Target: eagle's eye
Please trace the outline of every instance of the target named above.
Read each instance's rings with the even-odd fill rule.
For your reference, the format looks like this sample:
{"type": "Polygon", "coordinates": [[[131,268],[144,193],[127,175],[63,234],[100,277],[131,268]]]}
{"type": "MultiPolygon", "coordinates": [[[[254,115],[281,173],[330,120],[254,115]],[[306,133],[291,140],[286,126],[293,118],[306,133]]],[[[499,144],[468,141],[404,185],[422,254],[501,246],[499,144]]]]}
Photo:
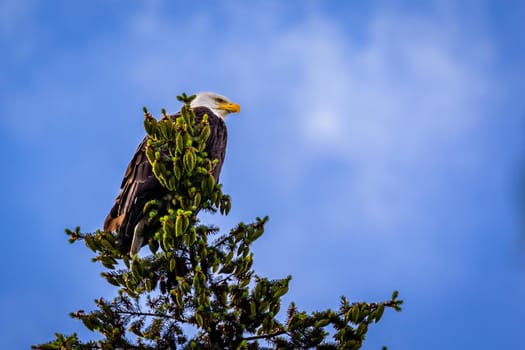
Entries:
{"type": "Polygon", "coordinates": [[[226,101],[222,98],[218,98],[220,97],[216,98],[215,97],[216,102],[221,103],[225,103],[226,101]]]}

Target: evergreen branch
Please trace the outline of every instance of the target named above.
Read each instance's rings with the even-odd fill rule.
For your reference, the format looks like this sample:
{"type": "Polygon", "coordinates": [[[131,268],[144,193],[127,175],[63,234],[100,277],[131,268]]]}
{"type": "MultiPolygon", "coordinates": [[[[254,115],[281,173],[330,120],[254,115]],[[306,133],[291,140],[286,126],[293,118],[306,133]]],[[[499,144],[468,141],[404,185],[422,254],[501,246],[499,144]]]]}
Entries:
{"type": "Polygon", "coordinates": [[[243,337],[242,339],[248,341],[250,341],[262,339],[268,339],[285,334],[291,335],[286,331],[284,330],[280,330],[273,333],[261,335],[247,337],[243,337]]]}
{"type": "Polygon", "coordinates": [[[127,315],[139,317],[143,316],[150,317],[158,317],[167,319],[171,319],[182,322],[187,322],[187,320],[182,318],[179,318],[165,314],[158,313],[144,312],[127,311],[117,310],[119,311],[115,311],[115,313],[125,315],[127,315]]]}

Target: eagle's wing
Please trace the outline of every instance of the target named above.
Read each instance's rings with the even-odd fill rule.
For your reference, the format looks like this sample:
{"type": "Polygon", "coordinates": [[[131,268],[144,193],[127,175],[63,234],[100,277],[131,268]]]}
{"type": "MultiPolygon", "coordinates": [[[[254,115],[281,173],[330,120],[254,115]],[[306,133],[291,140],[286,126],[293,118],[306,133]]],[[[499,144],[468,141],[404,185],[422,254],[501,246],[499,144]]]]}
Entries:
{"type": "Polygon", "coordinates": [[[120,192],[116,199],[114,204],[104,222],[104,231],[111,231],[119,233],[119,243],[124,247],[129,247],[133,237],[135,227],[143,217],[143,207],[149,200],[161,197],[166,190],[155,177],[149,163],[145,152],[148,138],[144,138],[138,147],[133,157],[128,166],[123,179],[120,192]]]}

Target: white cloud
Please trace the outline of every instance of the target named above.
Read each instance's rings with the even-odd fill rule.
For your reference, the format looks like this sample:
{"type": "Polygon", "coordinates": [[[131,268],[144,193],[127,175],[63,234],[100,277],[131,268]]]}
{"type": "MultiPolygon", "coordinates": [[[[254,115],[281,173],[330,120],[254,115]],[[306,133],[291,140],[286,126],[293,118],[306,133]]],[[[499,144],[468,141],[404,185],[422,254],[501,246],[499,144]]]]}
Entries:
{"type": "MultiPolygon", "coordinates": [[[[483,112],[495,89],[486,68],[490,52],[485,42],[478,42],[458,31],[444,18],[382,13],[370,21],[365,42],[358,42],[348,31],[326,18],[314,16],[273,35],[275,40],[262,49],[263,53],[258,61],[250,49],[246,54],[252,59],[250,66],[242,67],[235,79],[240,85],[245,76],[252,82],[269,81],[268,72],[284,75],[291,70],[295,73],[291,79],[280,80],[279,91],[287,94],[286,101],[280,101],[288,119],[284,127],[298,131],[297,139],[301,144],[301,152],[283,146],[288,140],[280,139],[278,156],[284,159],[283,164],[299,156],[301,164],[295,164],[298,168],[287,177],[285,187],[301,184],[296,178],[322,157],[333,156],[352,167],[352,182],[343,190],[363,206],[363,213],[369,217],[370,223],[381,223],[388,226],[395,220],[411,218],[421,205],[419,194],[435,190],[434,186],[439,186],[439,174],[431,174],[440,166],[450,166],[450,161],[460,163],[465,154],[457,146],[481,125],[486,117],[483,112]],[[253,67],[261,67],[259,76],[253,76],[253,67]],[[417,183],[416,178],[430,175],[425,182],[417,183]],[[278,64],[271,60],[267,57],[278,57],[278,64]],[[448,159],[443,159],[443,155],[448,153],[448,159]]],[[[262,83],[260,89],[265,90],[268,86],[262,83]]]]}

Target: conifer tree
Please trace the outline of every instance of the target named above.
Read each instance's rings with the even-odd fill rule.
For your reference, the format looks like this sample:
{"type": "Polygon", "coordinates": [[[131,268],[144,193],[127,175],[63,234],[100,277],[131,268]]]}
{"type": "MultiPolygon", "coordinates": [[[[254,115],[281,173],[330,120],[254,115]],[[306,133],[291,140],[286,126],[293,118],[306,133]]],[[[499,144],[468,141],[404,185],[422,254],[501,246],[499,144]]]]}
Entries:
{"type": "Polygon", "coordinates": [[[161,119],[157,120],[144,108],[145,128],[148,135],[147,157],[157,178],[170,192],[165,197],[147,202],[143,211],[149,215],[148,247],[132,258],[121,248],[116,233],[99,231],[90,234],[82,233],[79,227],[74,230],[66,230],[70,242],[83,241],[95,254],[94,261],[102,264],[106,269],[102,274],[105,280],[118,288],[117,296],[110,300],[100,298],[95,300],[96,310],[88,312],[81,310],[70,314],[73,318],[81,320],[85,327],[98,334],[95,340],[82,341],[76,334],[66,335],[57,333],[54,340],[47,343],[33,346],[34,349],[309,349],[360,349],[370,325],[380,320],[386,307],[400,312],[402,302],[395,291],[389,300],[381,302],[351,302],[342,296],[338,308],[310,313],[301,310],[293,303],[281,312],[281,297],[287,293],[291,276],[276,280],[271,280],[254,274],[251,246],[263,233],[268,217],[258,218],[252,223],[240,223],[228,232],[222,234],[217,227],[202,223],[198,216],[201,209],[227,215],[231,207],[231,198],[222,192],[222,185],[215,182],[212,171],[216,161],[209,159],[204,149],[211,128],[204,117],[198,124],[189,105],[193,97],[183,94],[177,98],[184,103],[179,117],[173,119],[163,110],[161,119]]]}

